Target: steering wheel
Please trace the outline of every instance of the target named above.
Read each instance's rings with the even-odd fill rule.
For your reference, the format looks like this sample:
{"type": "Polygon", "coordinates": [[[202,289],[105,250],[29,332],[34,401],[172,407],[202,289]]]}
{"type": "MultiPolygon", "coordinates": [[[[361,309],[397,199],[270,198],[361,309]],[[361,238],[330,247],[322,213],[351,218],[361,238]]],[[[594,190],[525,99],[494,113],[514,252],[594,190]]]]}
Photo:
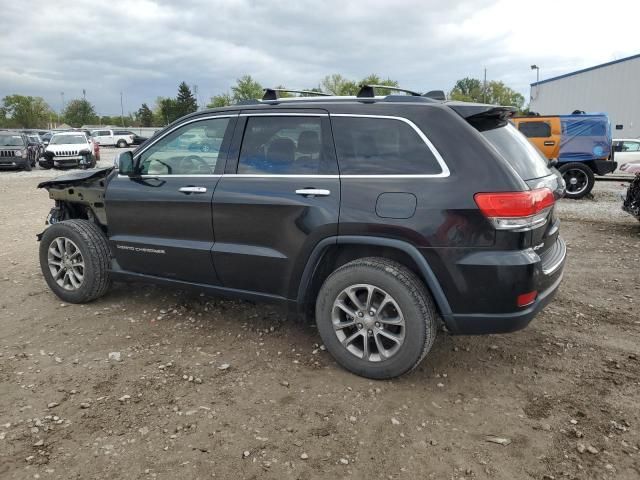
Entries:
{"type": "Polygon", "coordinates": [[[208,173],[211,173],[211,168],[207,162],[200,157],[196,155],[187,155],[179,161],[178,170],[182,173],[193,173],[199,170],[204,167],[208,173]]]}

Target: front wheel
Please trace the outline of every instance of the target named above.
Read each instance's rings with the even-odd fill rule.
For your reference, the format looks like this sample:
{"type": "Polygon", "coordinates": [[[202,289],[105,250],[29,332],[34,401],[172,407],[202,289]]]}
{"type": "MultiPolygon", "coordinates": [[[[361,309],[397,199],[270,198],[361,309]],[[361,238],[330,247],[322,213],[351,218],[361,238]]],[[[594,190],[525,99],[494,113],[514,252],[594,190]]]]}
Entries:
{"type": "Polygon", "coordinates": [[[31,159],[29,158],[27,158],[27,160],[24,165],[23,169],[26,171],[31,171],[32,169],[31,159]]]}
{"type": "Polygon", "coordinates": [[[119,148],[126,148],[127,146],[127,142],[123,140],[119,140],[116,145],[119,148]]]}
{"type": "Polygon", "coordinates": [[[100,297],[109,289],[109,279],[110,253],[106,237],[97,225],[87,220],[72,219],[53,224],[46,229],[40,241],[39,256],[41,269],[47,283],[52,291],[63,301],[71,303],[85,303],[100,297]]]}
{"type": "Polygon", "coordinates": [[[595,184],[595,178],[592,170],[588,166],[578,162],[573,162],[562,165],[558,169],[562,175],[566,185],[565,198],[579,199],[590,193],[595,184]]]}
{"type": "Polygon", "coordinates": [[[321,337],[327,349],[342,367],[361,376],[374,379],[386,379],[401,375],[416,367],[432,347],[437,331],[437,315],[432,299],[425,286],[414,273],[399,263],[382,258],[373,257],[355,260],[339,268],[328,277],[321,288],[316,303],[316,322],[321,337]]]}

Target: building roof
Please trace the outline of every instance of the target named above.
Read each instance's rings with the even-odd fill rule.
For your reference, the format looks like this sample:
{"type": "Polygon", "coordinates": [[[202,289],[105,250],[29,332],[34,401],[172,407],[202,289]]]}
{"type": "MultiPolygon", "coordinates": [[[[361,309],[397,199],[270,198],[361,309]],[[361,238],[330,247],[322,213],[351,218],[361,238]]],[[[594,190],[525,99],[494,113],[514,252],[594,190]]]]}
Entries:
{"type": "Polygon", "coordinates": [[[532,87],[538,85],[550,82],[561,79],[567,77],[579,74],[593,70],[628,61],[635,59],[640,58],[640,54],[636,54],[631,56],[616,60],[597,65],[565,74],[554,77],[536,82],[530,84],[532,87]]]}

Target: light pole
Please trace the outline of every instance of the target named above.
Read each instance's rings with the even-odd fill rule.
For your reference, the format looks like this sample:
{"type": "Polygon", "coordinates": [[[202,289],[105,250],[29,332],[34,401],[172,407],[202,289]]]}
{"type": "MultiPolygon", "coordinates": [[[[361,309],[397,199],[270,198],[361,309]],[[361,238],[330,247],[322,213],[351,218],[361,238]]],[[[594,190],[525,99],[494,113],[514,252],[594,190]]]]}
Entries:
{"type": "Polygon", "coordinates": [[[530,66],[531,70],[536,70],[536,83],[540,82],[539,81],[539,73],[540,67],[534,64],[530,66]]]}
{"type": "MultiPolygon", "coordinates": [[[[539,75],[540,67],[535,64],[534,64],[530,66],[531,70],[536,70],[536,85],[535,83],[536,90],[536,98],[537,98],[539,90],[539,84],[538,86],[539,80],[539,75]]],[[[530,101],[534,99],[533,96],[532,92],[530,95],[530,101]]]]}
{"type": "Polygon", "coordinates": [[[125,126],[124,121],[123,101],[123,94],[121,90],[120,94],[121,112],[121,122],[123,128],[125,126]]]}

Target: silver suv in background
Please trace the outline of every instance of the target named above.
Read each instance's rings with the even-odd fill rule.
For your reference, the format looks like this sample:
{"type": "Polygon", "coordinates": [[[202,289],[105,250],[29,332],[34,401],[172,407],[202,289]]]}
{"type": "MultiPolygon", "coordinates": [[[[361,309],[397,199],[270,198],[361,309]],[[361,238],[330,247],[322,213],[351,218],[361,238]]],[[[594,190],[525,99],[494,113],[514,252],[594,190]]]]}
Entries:
{"type": "Polygon", "coordinates": [[[115,146],[119,148],[124,148],[134,144],[134,135],[132,132],[124,130],[117,130],[106,129],[102,130],[95,130],[91,132],[91,135],[94,140],[102,146],[115,146]]]}

